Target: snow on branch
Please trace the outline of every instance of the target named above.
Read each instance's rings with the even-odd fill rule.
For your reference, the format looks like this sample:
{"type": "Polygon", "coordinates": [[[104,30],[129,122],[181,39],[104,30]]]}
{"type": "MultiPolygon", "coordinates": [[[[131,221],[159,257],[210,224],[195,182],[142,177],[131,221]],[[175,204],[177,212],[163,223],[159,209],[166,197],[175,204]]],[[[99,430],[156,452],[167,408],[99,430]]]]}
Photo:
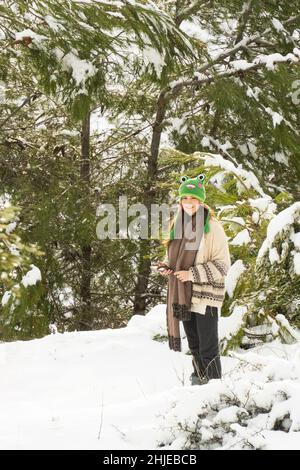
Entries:
{"type": "Polygon", "coordinates": [[[162,93],[173,95],[177,94],[183,87],[199,85],[212,82],[217,79],[230,77],[235,75],[239,75],[247,71],[254,70],[265,67],[269,69],[274,68],[274,63],[283,62],[299,62],[300,56],[300,51],[298,48],[294,48],[292,53],[288,53],[285,57],[278,53],[267,55],[260,55],[255,58],[253,62],[249,63],[244,60],[240,60],[232,61],[229,65],[234,66],[226,72],[219,73],[216,75],[207,77],[203,74],[197,73],[197,78],[192,80],[176,81],[166,88],[162,93]]]}
{"type": "MultiPolygon", "coordinates": [[[[245,47],[255,43],[256,41],[260,40],[262,36],[266,35],[273,30],[271,27],[265,29],[265,31],[255,34],[249,37],[246,37],[239,42],[233,47],[217,55],[214,59],[207,62],[203,64],[200,68],[198,72],[202,73],[210,68],[214,65],[222,62],[226,58],[230,56],[234,53],[245,47]]],[[[282,23],[282,25],[287,25],[295,21],[300,19],[300,14],[292,17],[282,23]]]]}

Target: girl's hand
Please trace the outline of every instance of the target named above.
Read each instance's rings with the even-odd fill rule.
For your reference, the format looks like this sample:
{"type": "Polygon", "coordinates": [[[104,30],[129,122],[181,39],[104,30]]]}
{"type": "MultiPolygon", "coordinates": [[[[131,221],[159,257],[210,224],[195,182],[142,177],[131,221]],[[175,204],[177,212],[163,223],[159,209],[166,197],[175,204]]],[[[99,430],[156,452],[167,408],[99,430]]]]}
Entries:
{"type": "Polygon", "coordinates": [[[177,278],[178,279],[183,282],[185,282],[189,280],[189,271],[185,270],[181,270],[179,271],[175,271],[174,274],[177,278]]]}
{"type": "Polygon", "coordinates": [[[158,272],[164,276],[166,276],[172,273],[173,271],[169,269],[162,271],[160,271],[158,272]]]}

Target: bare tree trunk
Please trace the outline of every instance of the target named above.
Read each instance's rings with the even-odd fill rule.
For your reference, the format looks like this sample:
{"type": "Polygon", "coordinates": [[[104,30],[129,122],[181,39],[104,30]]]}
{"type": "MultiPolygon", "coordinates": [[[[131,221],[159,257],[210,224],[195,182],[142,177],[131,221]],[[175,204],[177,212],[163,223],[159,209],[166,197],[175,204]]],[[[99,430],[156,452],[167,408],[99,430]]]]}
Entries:
{"type": "MultiPolygon", "coordinates": [[[[162,128],[162,123],[164,119],[166,111],[167,103],[163,94],[161,94],[158,100],[157,106],[156,119],[154,124],[151,145],[151,152],[148,158],[148,166],[147,183],[144,190],[144,195],[143,204],[147,207],[148,215],[148,229],[149,231],[151,221],[150,218],[150,214],[151,204],[155,202],[155,191],[154,186],[157,174],[157,164],[162,128]]],[[[151,251],[151,239],[141,240],[140,248],[137,280],[135,289],[134,308],[134,314],[145,315],[146,302],[146,298],[145,294],[147,290],[151,269],[150,270],[151,262],[148,256],[151,251]]]]}
{"type": "MultiPolygon", "coordinates": [[[[92,277],[91,264],[91,246],[89,243],[85,244],[83,243],[81,247],[81,277],[80,284],[81,306],[81,313],[80,324],[83,329],[87,329],[89,326],[92,327],[91,316],[91,281],[92,277]]],[[[90,111],[82,121],[81,140],[81,155],[80,174],[82,182],[82,186],[84,189],[83,193],[86,198],[90,191],[90,111]]]]}

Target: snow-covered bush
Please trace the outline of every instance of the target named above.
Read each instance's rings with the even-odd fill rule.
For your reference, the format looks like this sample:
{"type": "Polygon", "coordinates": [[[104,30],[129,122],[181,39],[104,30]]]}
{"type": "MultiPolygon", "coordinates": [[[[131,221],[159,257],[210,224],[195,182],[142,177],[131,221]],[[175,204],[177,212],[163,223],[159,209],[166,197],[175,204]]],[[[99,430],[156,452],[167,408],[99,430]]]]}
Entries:
{"type": "Polygon", "coordinates": [[[0,313],[0,338],[6,340],[10,339],[25,338],[40,334],[42,330],[48,332],[48,328],[41,319],[41,314],[35,311],[35,305],[39,300],[41,293],[41,273],[39,268],[31,262],[44,253],[34,244],[30,244],[24,243],[18,233],[18,208],[7,204],[0,206],[0,313]]]}
{"type": "Polygon", "coordinates": [[[298,342],[294,361],[290,361],[283,358],[274,358],[274,356],[263,356],[257,353],[249,352],[245,354],[230,353],[236,364],[222,379],[210,380],[208,384],[199,386],[197,392],[193,386],[193,399],[187,408],[186,397],[181,400],[179,396],[160,417],[160,431],[157,438],[158,446],[165,449],[197,449],[201,450],[210,449],[265,449],[272,431],[282,431],[291,435],[300,431],[300,417],[299,396],[300,390],[297,359],[299,352],[298,342]]]}
{"type": "MultiPolygon", "coordinates": [[[[283,341],[291,342],[295,340],[295,332],[293,328],[300,328],[300,206],[300,202],[296,202],[281,211],[271,219],[267,227],[264,240],[260,247],[254,263],[250,264],[248,270],[243,271],[235,291],[234,300],[231,306],[242,305],[247,306],[247,325],[251,330],[244,330],[250,338],[268,340],[279,335],[283,341]]],[[[232,268],[233,272],[237,270],[235,262],[232,268]]]]}

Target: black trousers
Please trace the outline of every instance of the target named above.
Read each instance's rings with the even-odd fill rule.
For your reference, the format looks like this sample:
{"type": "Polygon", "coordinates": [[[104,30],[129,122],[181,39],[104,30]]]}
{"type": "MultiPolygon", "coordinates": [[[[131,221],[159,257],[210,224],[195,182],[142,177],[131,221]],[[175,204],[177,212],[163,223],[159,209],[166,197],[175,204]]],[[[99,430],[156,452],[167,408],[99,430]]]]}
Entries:
{"type": "MultiPolygon", "coordinates": [[[[201,373],[209,379],[214,378],[221,378],[222,373],[220,356],[219,355],[218,332],[218,311],[217,307],[207,305],[205,315],[199,313],[191,312],[192,319],[188,321],[182,321],[184,329],[186,333],[188,343],[191,353],[196,360],[201,373]]],[[[194,364],[193,363],[194,372],[197,374],[194,364]]]]}

